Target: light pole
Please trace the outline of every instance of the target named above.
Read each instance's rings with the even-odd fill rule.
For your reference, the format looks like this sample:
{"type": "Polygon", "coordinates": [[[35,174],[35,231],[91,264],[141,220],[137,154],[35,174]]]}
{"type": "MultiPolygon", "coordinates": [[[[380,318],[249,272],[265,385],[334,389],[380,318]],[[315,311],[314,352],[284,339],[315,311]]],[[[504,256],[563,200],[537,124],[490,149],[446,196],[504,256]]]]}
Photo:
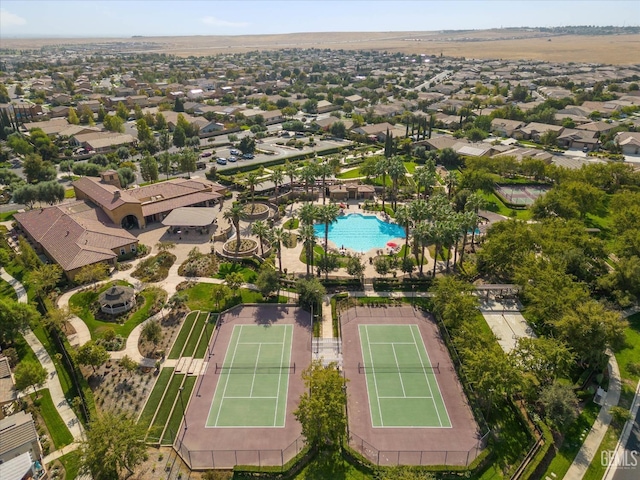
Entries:
{"type": "Polygon", "coordinates": [[[185,431],[188,427],[186,419],[186,411],[184,407],[184,404],[182,394],[184,387],[180,387],[179,390],[179,395],[183,412],[183,418],[185,426],[185,431]]]}
{"type": "Polygon", "coordinates": [[[415,310],[415,284],[412,284],[412,305],[415,310]]]}

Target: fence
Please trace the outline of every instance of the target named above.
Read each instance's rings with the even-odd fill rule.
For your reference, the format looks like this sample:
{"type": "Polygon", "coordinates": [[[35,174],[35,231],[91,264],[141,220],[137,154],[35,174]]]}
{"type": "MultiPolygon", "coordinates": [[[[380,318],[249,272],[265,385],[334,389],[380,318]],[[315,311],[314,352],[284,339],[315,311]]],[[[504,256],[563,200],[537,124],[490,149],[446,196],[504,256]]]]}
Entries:
{"type": "Polygon", "coordinates": [[[474,447],[466,451],[446,451],[407,450],[401,451],[379,450],[357,435],[351,432],[349,438],[349,446],[374,464],[380,466],[414,465],[421,466],[431,466],[435,465],[454,466],[469,466],[486,446],[489,434],[485,434],[477,443],[474,447]]]}
{"type": "Polygon", "coordinates": [[[183,460],[191,470],[222,469],[230,469],[237,465],[253,465],[261,467],[280,467],[283,471],[285,465],[304,449],[305,445],[302,435],[284,449],[260,450],[190,450],[179,437],[174,444],[175,449],[183,460]]]}

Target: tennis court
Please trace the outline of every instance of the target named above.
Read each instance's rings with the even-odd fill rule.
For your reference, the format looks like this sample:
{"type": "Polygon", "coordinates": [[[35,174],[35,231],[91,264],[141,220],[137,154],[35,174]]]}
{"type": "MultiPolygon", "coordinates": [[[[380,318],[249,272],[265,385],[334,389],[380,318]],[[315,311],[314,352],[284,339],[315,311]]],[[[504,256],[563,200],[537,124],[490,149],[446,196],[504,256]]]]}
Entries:
{"type": "Polygon", "coordinates": [[[358,370],[366,379],[372,423],[373,427],[394,427],[451,428],[451,422],[436,378],[439,373],[439,364],[432,365],[418,327],[414,324],[396,325],[362,324],[358,326],[362,349],[363,363],[359,365],[358,370]]]}
{"type": "Polygon", "coordinates": [[[231,428],[246,427],[277,427],[281,428],[285,426],[286,409],[289,375],[295,372],[295,364],[290,365],[293,333],[293,325],[252,325],[243,324],[234,326],[230,341],[222,365],[215,364],[215,373],[219,376],[205,427],[231,428]]]}

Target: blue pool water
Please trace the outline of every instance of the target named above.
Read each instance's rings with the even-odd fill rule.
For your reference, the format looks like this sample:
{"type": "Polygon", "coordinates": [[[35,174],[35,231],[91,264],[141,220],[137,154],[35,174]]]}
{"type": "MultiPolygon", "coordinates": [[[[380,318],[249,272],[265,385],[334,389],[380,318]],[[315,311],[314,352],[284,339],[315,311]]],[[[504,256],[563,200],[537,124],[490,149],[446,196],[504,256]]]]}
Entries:
{"type": "MultiPolygon", "coordinates": [[[[389,240],[401,238],[405,238],[405,233],[403,228],[396,224],[384,222],[373,216],[367,216],[359,214],[351,214],[344,216],[340,216],[336,222],[332,223],[329,227],[328,239],[335,244],[337,248],[343,247],[360,252],[365,252],[374,248],[384,248],[389,240]]],[[[318,239],[324,239],[324,224],[316,224],[314,227],[318,239]]]]}

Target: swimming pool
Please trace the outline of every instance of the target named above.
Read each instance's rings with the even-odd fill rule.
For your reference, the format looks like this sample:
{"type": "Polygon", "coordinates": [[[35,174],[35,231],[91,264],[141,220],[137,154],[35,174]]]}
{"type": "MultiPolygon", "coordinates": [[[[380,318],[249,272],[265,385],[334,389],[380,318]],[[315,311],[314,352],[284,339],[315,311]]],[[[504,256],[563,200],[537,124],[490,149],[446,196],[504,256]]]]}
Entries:
{"type": "MultiPolygon", "coordinates": [[[[384,248],[390,240],[400,238],[405,238],[405,230],[399,225],[381,221],[376,216],[356,214],[351,214],[344,216],[340,216],[336,222],[332,223],[329,227],[328,239],[334,243],[337,248],[343,247],[360,252],[365,252],[371,249],[378,248],[384,248]]],[[[320,240],[324,238],[324,224],[316,224],[314,228],[317,236],[320,240]]]]}

